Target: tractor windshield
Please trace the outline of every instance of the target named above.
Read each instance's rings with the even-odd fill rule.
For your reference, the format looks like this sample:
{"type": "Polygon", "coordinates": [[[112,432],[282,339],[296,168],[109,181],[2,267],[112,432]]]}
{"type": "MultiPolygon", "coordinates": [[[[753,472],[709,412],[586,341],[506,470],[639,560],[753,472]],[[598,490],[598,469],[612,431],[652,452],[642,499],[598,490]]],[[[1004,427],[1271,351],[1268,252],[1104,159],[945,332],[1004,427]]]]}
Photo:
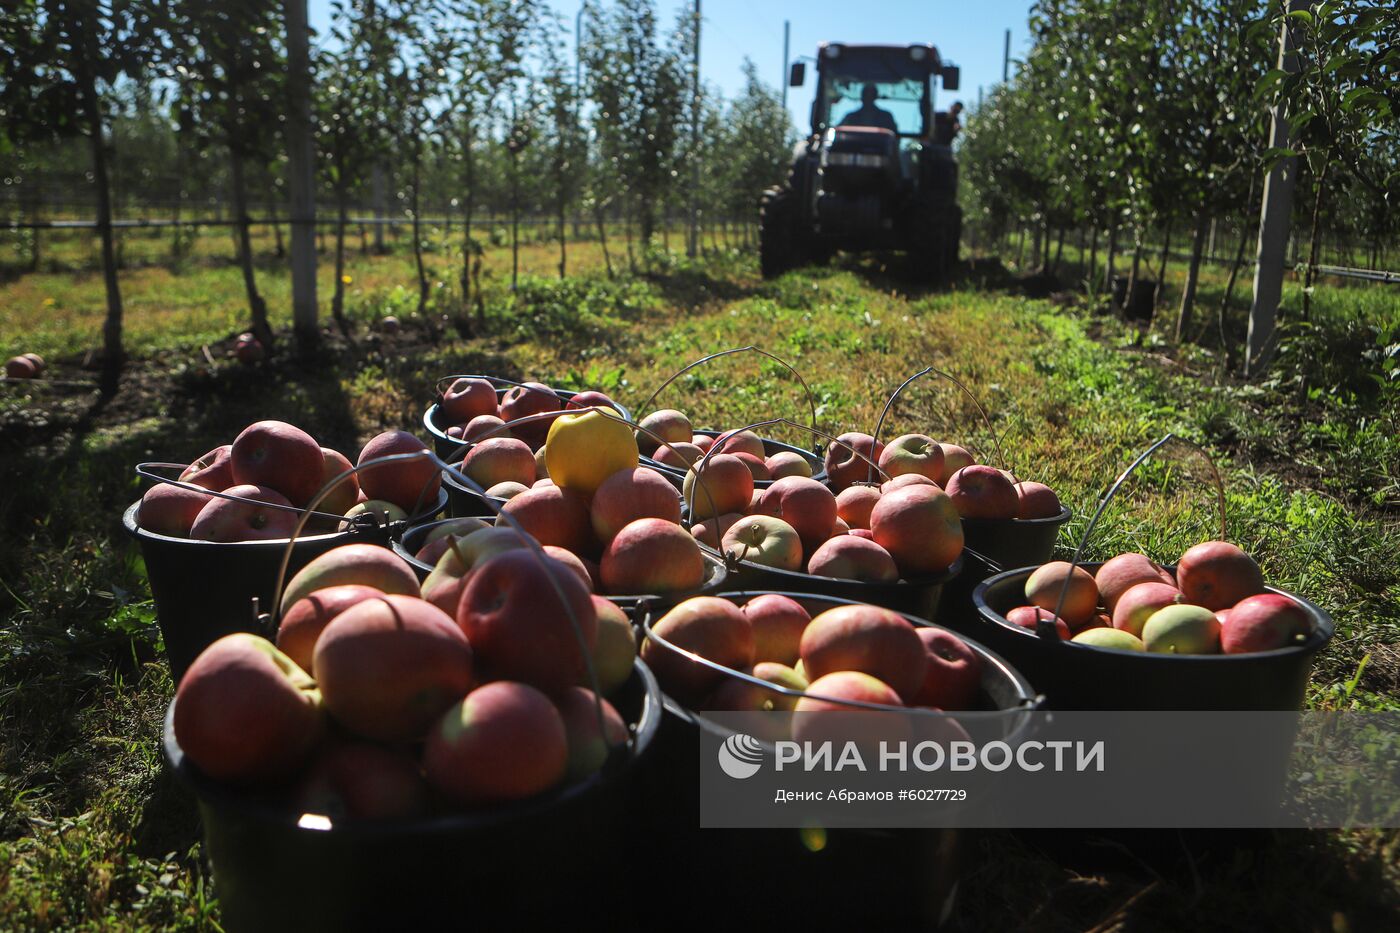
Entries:
{"type": "Polygon", "coordinates": [[[858,54],[848,54],[835,61],[824,61],[820,99],[824,110],[818,121],[826,126],[847,125],[881,126],[893,130],[903,136],[916,136],[925,134],[925,100],[928,71],[920,62],[914,62],[901,50],[880,50],[858,54]],[[869,100],[873,89],[874,100],[869,100]]]}

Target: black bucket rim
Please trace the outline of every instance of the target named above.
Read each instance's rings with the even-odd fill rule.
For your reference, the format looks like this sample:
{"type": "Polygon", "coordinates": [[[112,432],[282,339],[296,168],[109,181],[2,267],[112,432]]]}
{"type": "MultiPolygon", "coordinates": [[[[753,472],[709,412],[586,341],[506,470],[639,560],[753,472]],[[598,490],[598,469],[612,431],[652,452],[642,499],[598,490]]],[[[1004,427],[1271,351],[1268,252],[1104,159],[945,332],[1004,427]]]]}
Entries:
{"type": "Polygon", "coordinates": [[[1030,526],[1044,526],[1053,525],[1059,527],[1069,522],[1073,517],[1073,511],[1067,506],[1062,503],[1060,511],[1056,516],[1035,518],[1022,518],[1016,517],[1005,519],[971,518],[960,516],[960,520],[965,527],[970,525],[976,528],[994,528],[1008,523],[1012,528],[1030,526]]]}
{"type": "MultiPolygon", "coordinates": [[[[1138,659],[1137,663],[1155,664],[1194,661],[1210,663],[1238,663],[1253,658],[1274,658],[1294,655],[1308,659],[1324,649],[1335,635],[1335,624],[1330,614],[1306,598],[1265,584],[1265,592],[1284,596],[1296,602],[1308,612],[1314,621],[1312,632],[1306,642],[1266,651],[1227,654],[1223,652],[1212,654],[1176,654],[1118,649],[1058,639],[1043,638],[1034,630],[1012,623],[987,603],[986,594],[991,587],[1021,575],[1028,577],[1041,565],[1004,570],[982,581],[973,591],[973,604],[982,618],[1004,630],[1014,631],[1018,637],[1033,639],[1046,651],[1058,651],[1064,648],[1092,650],[1099,653],[1138,659]]],[[[1080,562],[1077,566],[1095,573],[1105,562],[1080,562]]],[[[1175,563],[1162,566],[1175,572],[1175,563]]]]}
{"type": "MultiPolygon", "coordinates": [[[[244,541],[221,542],[165,535],[142,528],[136,523],[136,514],[143,499],[139,498],[123,511],[123,525],[128,535],[140,541],[147,539],[166,544],[204,545],[245,550],[254,550],[275,547],[284,549],[293,541],[290,537],[244,541]]],[[[437,495],[434,508],[430,511],[423,511],[409,518],[405,529],[413,527],[416,518],[421,525],[424,517],[432,518],[444,511],[448,505],[448,493],[440,488],[437,495]]],[[[310,542],[323,542],[336,537],[357,535],[353,528],[309,535],[305,534],[296,536],[295,543],[310,542]]]]}
{"type": "MultiPolygon", "coordinates": [[[[1024,713],[1043,708],[1045,696],[1037,691],[1026,676],[1003,657],[977,639],[963,634],[941,624],[907,612],[885,609],[899,615],[916,628],[933,628],[949,633],[972,647],[984,663],[989,663],[1012,683],[1020,705],[991,710],[942,711],[948,715],[1024,713]]],[[[833,604],[832,608],[843,606],[868,606],[884,609],[874,604],[825,594],[767,589],[728,590],[713,595],[718,598],[734,601],[733,597],[744,597],[745,601],[762,595],[780,595],[795,601],[814,600],[833,604]]],[[[699,714],[703,711],[683,705],[665,690],[659,688],[665,709],[689,724],[713,730],[720,727],[699,714]]],[[[643,604],[637,607],[637,612],[646,613],[653,608],[659,610],[662,616],[674,606],[650,606],[643,604]]],[[[742,673],[715,662],[729,676],[742,673]]],[[[641,618],[636,618],[633,623],[645,632],[641,618]]],[[[918,708],[906,707],[910,712],[918,708]]]]}
{"type": "Polygon", "coordinates": [[[638,656],[633,663],[633,676],[641,680],[642,706],[635,725],[629,721],[629,755],[609,763],[583,780],[559,786],[533,798],[481,808],[401,820],[349,820],[326,829],[300,825],[302,814],[250,796],[255,792],[208,778],[186,759],[174,735],[175,697],[168,704],[163,723],[162,752],[167,766],[180,782],[200,803],[238,812],[239,817],[281,830],[370,842],[397,836],[446,836],[498,827],[516,820],[535,817],[599,791],[603,785],[625,779],[653,744],[662,722],[664,711],[663,694],[650,668],[638,656]]]}
{"type": "MultiPolygon", "coordinates": [[[[700,589],[670,594],[616,594],[594,593],[590,594],[614,602],[632,604],[645,601],[664,604],[698,595],[711,595],[727,581],[728,571],[722,558],[706,551],[704,545],[700,544],[702,557],[706,567],[706,577],[700,589]]],[[[420,531],[425,531],[433,526],[466,518],[479,518],[489,526],[494,526],[494,519],[486,516],[466,516],[456,518],[442,519],[411,526],[400,536],[391,542],[391,547],[396,554],[416,570],[424,570],[430,573],[434,568],[416,558],[402,542],[403,538],[420,531]]]]}
{"type": "MultiPolygon", "coordinates": [[[[422,419],[424,427],[435,441],[443,442],[460,447],[472,443],[461,439],[450,437],[443,428],[439,427],[435,417],[440,407],[440,402],[433,402],[425,411],[422,419]]],[[[598,390],[573,390],[551,388],[554,394],[566,403],[582,391],[600,391],[598,390]]],[[[628,421],[632,420],[630,411],[615,399],[613,401],[621,418],[628,421]]],[[[496,386],[498,400],[514,385],[506,387],[496,386]]],[[[493,382],[502,377],[493,377],[484,375],[476,378],[483,378],[493,382]]]]}
{"type": "MultiPolygon", "coordinates": [[[[778,452],[789,451],[797,453],[814,466],[813,474],[809,478],[825,484],[828,478],[826,472],[824,459],[821,454],[772,438],[759,436],[759,439],[766,444],[772,444],[782,449],[778,452]]],[[[660,472],[669,477],[683,481],[688,471],[657,462],[654,458],[646,455],[639,455],[640,465],[660,472]]],[[[703,435],[715,438],[731,432],[711,429],[693,429],[693,435],[703,435]]],[[[765,488],[778,480],[754,480],[755,488],[765,488]]]]}

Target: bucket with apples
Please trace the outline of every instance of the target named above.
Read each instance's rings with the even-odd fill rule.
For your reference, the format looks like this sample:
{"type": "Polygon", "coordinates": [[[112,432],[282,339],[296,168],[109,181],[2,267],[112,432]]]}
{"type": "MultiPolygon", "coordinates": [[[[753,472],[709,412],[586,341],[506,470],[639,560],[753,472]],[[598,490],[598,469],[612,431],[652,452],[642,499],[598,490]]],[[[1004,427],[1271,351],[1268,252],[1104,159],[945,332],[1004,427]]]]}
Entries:
{"type": "Polygon", "coordinates": [[[959,874],[956,830],[760,829],[698,829],[701,730],[725,739],[734,734],[713,717],[718,712],[772,713],[771,727],[755,725],[752,739],[768,745],[778,740],[819,741],[833,725],[822,712],[900,712],[858,732],[864,739],[915,719],[914,734],[967,738],[967,732],[1003,738],[1029,725],[1022,714],[1039,702],[1028,682],[1012,666],[976,642],[912,616],[836,597],[798,592],[733,591],[689,600],[670,608],[641,605],[635,614],[643,640],[641,655],[657,676],[667,711],[654,756],[647,762],[641,783],[658,827],[657,864],[685,861],[703,889],[725,892],[715,903],[694,905],[706,921],[771,906],[774,891],[804,890],[804,909],[831,927],[837,918],[893,929],[934,928],[948,915],[959,874]],[[943,713],[978,711],[960,721],[943,713]]]}
{"type": "MultiPolygon", "coordinates": [[[[627,409],[598,390],[575,391],[556,389],[539,382],[517,382],[501,377],[477,374],[457,374],[440,378],[435,386],[436,400],[425,412],[423,423],[433,442],[435,452],[444,459],[452,460],[452,454],[490,429],[526,416],[545,412],[601,406],[609,407],[625,418],[631,418],[627,409]]],[[[544,440],[538,428],[527,428],[519,437],[536,450],[544,440]]],[[[514,437],[509,432],[492,436],[514,437]]]]}
{"type": "MultiPolygon", "coordinates": [[[[124,511],[123,526],[141,547],[168,659],[176,682],[200,650],[225,634],[258,630],[258,612],[267,610],[273,597],[272,582],[286,553],[294,571],[330,548],[353,541],[385,545],[413,519],[421,522],[441,513],[446,503],[436,468],[422,463],[392,463],[360,473],[342,453],[319,445],[309,433],[285,422],[265,421],[249,425],[230,444],[217,447],[190,463],[139,463],[136,473],[153,482],[141,498],[124,511]],[[310,533],[288,545],[300,521],[310,533]]],[[[389,431],[374,437],[360,452],[361,464],[389,455],[425,449],[423,443],[405,432],[389,431]]]]}
{"type": "Polygon", "coordinates": [[[637,434],[643,465],[656,470],[680,487],[692,465],[704,455],[712,451],[737,457],[749,468],[756,489],[760,490],[785,477],[824,478],[821,445],[810,450],[758,435],[747,429],[723,430],[695,428],[689,415],[676,409],[653,409],[654,401],[668,387],[687,372],[717,359],[741,353],[753,353],[775,363],[796,378],[805,393],[813,432],[817,422],[815,397],[799,372],[780,357],[755,346],[744,346],[716,352],[691,362],[666,379],[639,408],[640,425],[648,429],[648,433],[637,434]]]}
{"type": "MultiPolygon", "coordinates": [[[[468,923],[489,928],[557,918],[632,869],[635,775],[659,728],[663,709],[655,682],[637,654],[629,623],[613,605],[591,595],[574,568],[556,559],[507,514],[499,528],[478,528],[459,542],[473,547],[474,559],[449,601],[423,590],[411,566],[387,548],[350,544],[331,549],[288,576],[293,543],[287,542],[267,639],[251,633],[230,634],[204,649],[181,681],[165,723],[165,753],[178,778],[197,798],[225,927],[233,931],[440,928],[468,923]]],[[[360,465],[362,470],[393,462],[442,463],[427,449],[360,465]]]]}
{"type": "MultiPolygon", "coordinates": [[[[872,484],[838,497],[829,484],[805,477],[784,477],[759,490],[739,458],[711,449],[695,462],[683,484],[687,519],[693,535],[709,549],[724,556],[731,583],[747,590],[779,590],[823,594],[877,605],[933,620],[945,585],[957,577],[962,565],[963,537],[960,519],[949,497],[932,483],[884,492],[872,484]]],[[[838,438],[783,418],[749,425],[747,431],[778,423],[812,432],[828,442],[828,460],[833,450],[888,480],[888,475],[846,437],[838,438]]]]}
{"type": "Polygon", "coordinates": [[[1326,646],[1335,631],[1329,614],[1305,598],[1267,585],[1262,570],[1252,557],[1227,540],[1224,487],[1213,461],[1196,445],[1168,433],[1135,459],[1104,494],[1070,561],[1051,562],[1002,572],[979,584],[973,596],[980,617],[957,627],[992,646],[1019,667],[1055,709],[1186,710],[1295,710],[1301,707],[1313,657],[1326,646]],[[1084,563],[1079,558],[1105,508],[1134,471],[1166,444],[1176,441],[1202,453],[1213,472],[1220,518],[1219,538],[1190,547],[1173,563],[1159,563],[1150,555],[1126,552],[1101,563],[1084,563]]]}

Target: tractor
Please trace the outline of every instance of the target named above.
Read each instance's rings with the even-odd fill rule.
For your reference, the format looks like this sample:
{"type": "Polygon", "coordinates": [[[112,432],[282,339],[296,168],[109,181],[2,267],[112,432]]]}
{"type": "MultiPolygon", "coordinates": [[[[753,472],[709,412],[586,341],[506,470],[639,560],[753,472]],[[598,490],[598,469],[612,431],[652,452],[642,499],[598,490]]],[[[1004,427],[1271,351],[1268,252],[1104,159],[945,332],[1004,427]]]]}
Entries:
{"type": "MultiPolygon", "coordinates": [[[[904,251],[914,275],[925,282],[942,281],[957,263],[962,217],[957,201],[957,166],[951,150],[951,119],[934,111],[934,78],[939,78],[945,91],[959,88],[959,68],[944,63],[934,45],[854,45],[830,42],[820,45],[816,61],[818,87],[811,112],[811,134],[795,146],[788,183],[765,190],[760,201],[760,258],[763,277],[774,277],[803,264],[827,262],[837,250],[857,252],[880,250],[904,251]]],[[[791,65],[789,86],[801,87],[807,66],[800,60],[791,65]]]]}

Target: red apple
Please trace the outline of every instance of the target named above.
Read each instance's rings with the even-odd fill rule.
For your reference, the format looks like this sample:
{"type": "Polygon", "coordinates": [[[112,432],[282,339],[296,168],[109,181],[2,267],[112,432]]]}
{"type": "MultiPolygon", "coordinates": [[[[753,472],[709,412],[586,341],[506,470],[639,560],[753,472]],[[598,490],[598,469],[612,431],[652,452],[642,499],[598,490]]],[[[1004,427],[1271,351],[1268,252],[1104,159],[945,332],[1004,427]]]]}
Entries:
{"type": "Polygon", "coordinates": [[[1212,610],[1227,609],[1247,598],[1264,592],[1263,575],[1256,562],[1238,547],[1223,541],[1209,541],[1192,547],[1182,555],[1177,567],[1177,583],[1187,602],[1212,610]]]}
{"type": "Polygon", "coordinates": [[[693,434],[693,428],[689,418],[684,413],[671,409],[662,409],[647,414],[638,424],[643,429],[636,432],[637,443],[640,453],[649,455],[657,452],[660,440],[672,444],[687,443],[691,441],[693,434]]]}
{"type": "Polygon", "coordinates": [[[814,575],[868,582],[893,582],[899,578],[899,572],[891,555],[877,543],[858,537],[844,535],[830,539],[819,546],[808,561],[807,572],[814,575]]]}
{"type": "Polygon", "coordinates": [[[193,539],[225,542],[282,539],[290,536],[298,521],[298,513],[274,506],[290,506],[291,502],[274,489],[253,485],[237,485],[222,491],[227,495],[250,501],[238,501],[215,497],[211,497],[194,519],[189,534],[193,539]]]}
{"type": "Polygon", "coordinates": [[[474,568],[464,588],[456,618],[473,648],[482,671],[490,678],[522,681],[554,694],[578,682],[585,669],[585,659],[592,651],[596,640],[597,616],[588,588],[570,568],[529,548],[502,552],[474,568]]]}
{"type": "Polygon", "coordinates": [[[815,681],[828,674],[840,671],[859,671],[875,677],[887,684],[906,700],[913,698],[922,685],[927,666],[927,652],[911,623],[893,611],[869,605],[846,605],[827,610],[816,616],[804,631],[800,645],[800,653],[806,677],[815,681]]]}
{"type": "Polygon", "coordinates": [[[1058,517],[1062,511],[1062,506],[1056,493],[1049,486],[1037,482],[1023,481],[1015,484],[1015,488],[1018,498],[1018,511],[1016,517],[1022,519],[1038,519],[1058,517]]]}
{"type": "Polygon", "coordinates": [[[482,439],[515,439],[510,430],[504,428],[505,422],[494,414],[478,415],[466,423],[460,435],[461,440],[474,443],[482,439]]]}
{"type": "MultiPolygon", "coordinates": [[[[724,599],[702,596],[689,599],[674,607],[651,627],[655,634],[678,648],[689,651],[732,670],[749,670],[754,662],[754,635],[748,619],[734,604],[724,599]]],[[[684,702],[698,700],[725,677],[723,673],[693,661],[647,638],[643,643],[640,657],[651,667],[663,689],[684,702]]]]}
{"type": "Polygon", "coordinates": [[[37,374],[42,374],[46,369],[46,363],[43,357],[36,353],[31,352],[27,352],[20,355],[24,358],[27,359],[34,365],[37,374]]]}
{"type": "Polygon", "coordinates": [[[1274,650],[1304,643],[1311,634],[1314,627],[1309,613],[1293,600],[1280,594],[1264,593],[1243,599],[1229,610],[1221,629],[1221,646],[1224,653],[1233,654],[1274,650]]]}
{"type": "Polygon", "coordinates": [[[1053,621],[1060,640],[1069,641],[1072,637],[1072,632],[1064,620],[1055,616],[1052,611],[1035,606],[1023,606],[1014,608],[1007,613],[1006,618],[1011,623],[1036,632],[1040,621],[1053,621]]]}
{"type": "Polygon", "coordinates": [[[824,464],[830,486],[837,493],[858,482],[876,481],[880,475],[874,468],[884,450],[883,443],[877,444],[871,435],[856,432],[847,432],[836,439],[841,443],[832,443],[827,449],[824,464]]]}
{"type": "Polygon", "coordinates": [[[23,356],[16,356],[6,361],[5,373],[8,378],[17,379],[32,379],[38,375],[38,368],[33,361],[23,356]]]}
{"type": "Polygon", "coordinates": [[[801,635],[812,618],[802,605],[789,597],[778,594],[765,594],[753,598],[744,604],[741,610],[750,623],[753,633],[755,662],[775,662],[789,666],[795,665],[800,657],[801,635]]]}
{"type": "Polygon", "coordinates": [[[422,597],[450,615],[456,616],[462,593],[473,569],[491,557],[506,551],[530,547],[528,537],[507,527],[491,527],[470,534],[450,544],[420,587],[422,597]]]}
{"type": "Polygon", "coordinates": [[[545,543],[542,548],[547,555],[559,562],[575,573],[575,574],[591,593],[594,588],[594,581],[593,576],[582,558],[573,552],[562,547],[545,543]]]}
{"type": "Polygon", "coordinates": [[[1162,583],[1175,588],[1175,581],[1169,572],[1145,555],[1138,553],[1124,553],[1116,556],[1105,562],[1094,575],[1095,580],[1104,608],[1112,615],[1120,598],[1129,590],[1141,583],[1150,582],[1162,583]]]}
{"type": "Polygon", "coordinates": [[[924,475],[916,473],[906,473],[885,482],[878,488],[881,494],[914,485],[928,486],[939,489],[943,488],[939,484],[924,475]]]}
{"type": "Polygon", "coordinates": [[[617,403],[604,393],[594,390],[587,390],[577,393],[566,402],[565,407],[569,409],[584,409],[592,407],[609,408],[616,412],[620,413],[617,403]]]}
{"type": "Polygon", "coordinates": [[[758,506],[758,513],[780,518],[797,531],[805,548],[813,550],[830,536],[838,515],[838,506],[835,496],[830,489],[815,480],[799,477],[788,477],[774,482],[764,491],[758,506]]]}
{"type": "Polygon", "coordinates": [[[565,689],[555,700],[564,723],[568,747],[567,777],[569,781],[579,781],[600,770],[606,762],[613,749],[625,747],[629,736],[627,725],[611,703],[586,688],[576,686],[565,689]]]}
{"type": "Polygon", "coordinates": [[[869,529],[861,528],[854,528],[847,531],[850,536],[862,538],[866,540],[874,541],[873,533],[869,529]]]}
{"type": "Polygon", "coordinates": [[[693,464],[699,461],[704,454],[704,450],[697,445],[686,442],[668,442],[668,444],[657,448],[651,456],[658,464],[681,470],[689,470],[693,464]]]}
{"type": "Polygon", "coordinates": [[[604,592],[611,594],[670,594],[699,589],[705,580],[705,564],[697,540],[680,525],[660,518],[643,518],[632,522],[621,529],[603,551],[600,567],[604,592]]]}
{"type": "Polygon", "coordinates": [[[749,469],[755,481],[766,481],[772,478],[764,459],[744,451],[731,454],[742,461],[749,469]]]}
{"type": "Polygon", "coordinates": [[[276,636],[277,647],[304,670],[314,675],[314,651],[317,640],[331,620],[350,607],[366,599],[385,595],[381,590],[360,584],[347,584],[320,589],[292,604],[281,618],[276,636]]]}
{"type": "Polygon", "coordinates": [[[772,479],[779,479],[791,476],[812,478],[812,467],[807,458],[794,451],[782,450],[766,458],[765,464],[772,479]]]}
{"type": "Polygon", "coordinates": [[[324,459],[321,448],[309,434],[290,424],[276,421],[261,421],[248,426],[235,439],[230,453],[234,480],[237,484],[263,486],[277,491],[294,505],[302,508],[321,486],[324,473],[324,459]]]}
{"type": "Polygon", "coordinates": [[[738,521],[742,520],[746,515],[737,512],[723,514],[717,519],[708,519],[704,521],[695,523],[691,528],[692,535],[698,540],[717,550],[721,548],[724,534],[738,521]]]}
{"type": "Polygon", "coordinates": [[[394,455],[427,452],[426,446],[414,436],[404,431],[387,431],[370,440],[361,451],[358,462],[361,469],[359,476],[360,485],[368,497],[390,502],[405,510],[410,516],[415,515],[436,502],[441,483],[441,469],[428,457],[365,466],[378,458],[394,455]]]}
{"type": "MultiPolygon", "coordinates": [[[[592,600],[597,613],[598,624],[596,641],[591,657],[599,689],[605,695],[611,695],[631,677],[638,649],[632,624],[627,615],[617,604],[603,597],[594,595],[592,600]]],[[[579,681],[579,686],[592,687],[592,682],[585,671],[579,681]]]]}
{"type": "MultiPolygon", "coordinates": [[[[361,491],[357,476],[352,474],[335,485],[320,501],[316,507],[316,511],[344,515],[357,503],[361,491]]],[[[336,477],[352,469],[352,464],[345,456],[334,450],[322,447],[323,462],[322,487],[336,477]]]]}
{"type": "Polygon", "coordinates": [[[943,572],[959,558],[963,548],[963,532],[958,512],[948,495],[936,488],[918,485],[884,494],[871,512],[870,526],[875,542],[890,552],[903,576],[910,578],[943,572]]]}
{"type": "Polygon", "coordinates": [[[964,448],[957,445],[941,443],[939,445],[943,453],[943,466],[938,477],[934,478],[938,485],[945,487],[953,474],[967,466],[976,464],[976,459],[964,448]]]}
{"type": "Polygon", "coordinates": [[[590,520],[589,508],[585,499],[580,494],[552,485],[526,490],[511,498],[501,509],[502,515],[509,516],[526,532],[542,544],[553,544],[580,554],[594,553],[597,547],[590,520]]]}
{"type": "Polygon", "coordinates": [[[726,432],[715,438],[714,446],[718,453],[734,455],[741,453],[747,453],[761,461],[766,458],[766,450],[762,441],[755,433],[749,430],[726,432]]]}
{"type": "Polygon", "coordinates": [[[477,805],[525,799],[541,793],[560,783],[566,775],[569,757],[567,733],[562,715],[546,695],[528,684],[499,680],[477,688],[445,712],[428,734],[423,760],[427,780],[439,793],[460,804],[477,805]]]}
{"type": "Polygon", "coordinates": [[[946,486],[947,495],[951,498],[961,517],[976,519],[1012,519],[1017,516],[1020,504],[1015,486],[1002,472],[990,466],[970,465],[959,470],[951,476],[946,486]]]}
{"type": "Polygon", "coordinates": [[[465,424],[482,415],[496,416],[498,408],[495,385],[483,378],[458,378],[443,393],[437,417],[440,424],[465,424]]]}
{"type": "Polygon", "coordinates": [[[944,455],[941,447],[933,439],[921,434],[907,434],[896,438],[886,445],[878,460],[878,466],[892,478],[908,474],[922,475],[935,481],[942,471],[944,455]]]}
{"type": "Polygon", "coordinates": [[[1053,561],[1040,566],[1027,579],[1024,590],[1028,602],[1052,613],[1056,612],[1068,579],[1068,587],[1058,614],[1073,630],[1081,627],[1095,615],[1099,600],[1099,593],[1093,577],[1081,567],[1075,566],[1063,561],[1053,561]]]}
{"type": "Polygon", "coordinates": [[[388,594],[417,596],[419,592],[418,579],[411,566],[388,548],[364,543],[353,543],[337,547],[314,558],[292,577],[285,589],[279,604],[281,613],[284,617],[291,606],[311,593],[328,587],[355,584],[369,586],[388,594]]]}
{"type": "Polygon", "coordinates": [[[867,485],[852,485],[841,491],[836,498],[838,517],[847,523],[850,529],[868,529],[870,514],[882,494],[878,488],[867,485]]]}
{"type": "Polygon", "coordinates": [[[214,497],[167,483],[158,483],[146,491],[142,498],[136,514],[136,523],[142,529],[153,533],[175,537],[189,537],[194,523],[200,513],[214,497]]]}
{"type": "Polygon", "coordinates": [[[655,470],[640,468],[618,470],[606,479],[595,492],[590,507],[590,517],[592,528],[599,541],[606,545],[623,527],[640,518],[656,518],[679,524],[681,519],[681,498],[672,483],[655,470]]]}
{"type": "Polygon", "coordinates": [[[410,742],[418,740],[448,707],[465,695],[473,683],[474,651],[451,617],[424,600],[412,596],[382,595],[363,600],[342,611],[324,628],[314,648],[313,665],[327,710],[341,725],[358,735],[386,742],[410,742]]]}
{"type": "Polygon", "coordinates": [[[430,807],[429,793],[415,757],[404,750],[387,748],[367,742],[337,741],[323,747],[297,789],[297,812],[329,816],[333,823],[346,819],[359,820],[400,820],[426,815],[430,807]]]}
{"type": "Polygon", "coordinates": [[[536,480],[536,464],[533,451],[524,441],[513,438],[491,438],[474,445],[468,450],[459,467],[460,472],[484,488],[488,488],[504,482],[517,482],[528,487],[536,480]]]}
{"type": "Polygon", "coordinates": [[[871,715],[872,711],[837,701],[871,703],[898,708],[903,705],[897,692],[874,676],[858,671],[842,670],[814,679],[808,688],[808,694],[797,701],[792,719],[793,740],[802,743],[812,743],[815,747],[828,742],[836,749],[844,748],[847,742],[856,742],[867,762],[877,762],[881,743],[888,747],[911,740],[911,728],[905,717],[893,714],[871,715]],[[832,713],[840,715],[812,715],[832,713]]]}
{"type": "Polygon", "coordinates": [[[713,454],[699,464],[699,479],[694,469],[688,471],[683,484],[683,492],[693,520],[702,520],[731,512],[743,512],[748,506],[754,491],[753,477],[746,465],[736,457],[724,454],[713,454]]]}
{"type": "MultiPolygon", "coordinates": [[[[506,392],[500,403],[499,415],[507,423],[533,415],[561,411],[563,403],[550,387],[536,382],[528,382],[520,386],[513,387],[506,392]]],[[[543,444],[552,423],[552,419],[541,419],[534,422],[513,426],[512,430],[515,435],[528,443],[532,451],[543,444]]]]}
{"type": "Polygon", "coordinates": [[[177,689],[173,724],[176,739],[188,760],[214,780],[248,784],[276,782],[291,775],[304,763],[323,733],[321,698],[313,679],[268,641],[246,632],[222,637],[204,649],[187,670],[177,689]]]}
{"type": "Polygon", "coordinates": [[[507,481],[497,484],[486,489],[484,494],[488,497],[508,501],[534,487],[528,487],[520,483],[507,481]]]}
{"type": "Polygon", "coordinates": [[[208,452],[189,465],[179,476],[180,481],[215,491],[221,491],[236,484],[233,475],[231,455],[232,445],[223,445],[208,452]]]}
{"type": "Polygon", "coordinates": [[[943,710],[966,710],[973,707],[981,684],[982,658],[958,636],[944,629],[931,627],[918,627],[915,632],[927,650],[927,665],[923,682],[912,701],[912,705],[937,708],[943,710]]]}

